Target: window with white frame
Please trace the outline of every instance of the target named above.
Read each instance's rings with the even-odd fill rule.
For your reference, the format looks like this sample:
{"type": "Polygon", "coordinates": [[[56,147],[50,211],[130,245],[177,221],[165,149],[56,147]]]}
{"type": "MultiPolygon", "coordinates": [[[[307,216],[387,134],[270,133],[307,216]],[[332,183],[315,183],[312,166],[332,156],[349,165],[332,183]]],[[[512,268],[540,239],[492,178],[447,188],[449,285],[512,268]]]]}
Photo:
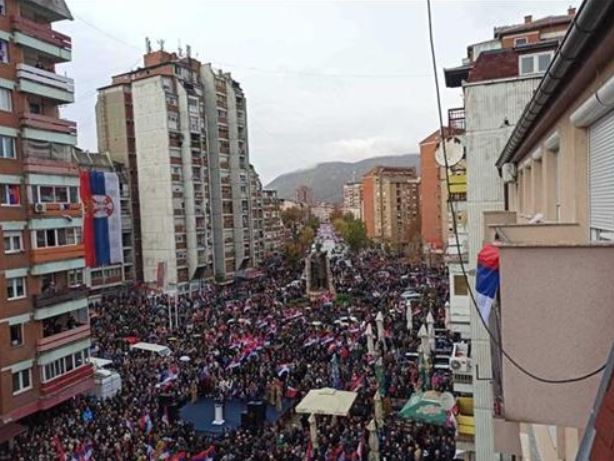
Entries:
{"type": "Polygon", "coordinates": [[[12,102],[11,91],[5,88],[0,88],[0,110],[10,112],[12,112],[12,102]]]}
{"type": "Polygon", "coordinates": [[[10,328],[10,343],[12,347],[15,347],[23,345],[23,323],[17,323],[19,324],[10,325],[9,330],[10,328]]]}
{"type": "Polygon", "coordinates": [[[20,206],[21,202],[20,184],[0,184],[0,206],[20,206]]]}
{"type": "Polygon", "coordinates": [[[179,125],[179,116],[178,114],[173,112],[169,112],[168,115],[168,125],[170,129],[178,129],[179,125]]]}
{"type": "Polygon", "coordinates": [[[89,349],[87,348],[58,359],[41,367],[42,369],[42,381],[47,382],[57,378],[87,364],[89,360],[89,349]]]}
{"type": "Polygon", "coordinates": [[[27,368],[29,369],[19,371],[12,374],[12,381],[13,395],[15,395],[26,391],[32,388],[31,368],[27,368]]]}
{"type": "Polygon", "coordinates": [[[519,56],[519,74],[523,75],[539,73],[544,73],[547,69],[551,61],[554,52],[546,52],[544,53],[539,53],[523,55],[519,56]]]}
{"type": "Polygon", "coordinates": [[[6,1],[4,0],[0,0],[0,15],[5,16],[6,14],[6,1]]]}
{"type": "Polygon", "coordinates": [[[9,63],[9,45],[7,41],[5,40],[0,39],[0,62],[5,63],[5,64],[9,63]]]}
{"type": "Polygon", "coordinates": [[[82,233],[81,228],[77,227],[71,228],[47,229],[33,231],[35,248],[46,248],[62,246],[77,245],[81,244],[82,233]]]}
{"type": "Polygon", "coordinates": [[[23,246],[22,231],[5,231],[3,235],[4,251],[5,254],[9,254],[16,253],[23,251],[23,246]]]}
{"type": "Polygon", "coordinates": [[[75,287],[83,285],[83,270],[81,269],[76,269],[68,271],[68,283],[70,287],[75,287]]]}
{"type": "Polygon", "coordinates": [[[16,159],[15,148],[15,138],[7,136],[0,135],[0,158],[11,159],[16,159]]]}
{"type": "Polygon", "coordinates": [[[13,278],[6,278],[7,301],[21,299],[26,297],[26,277],[15,277],[13,278]]]}
{"type": "Polygon", "coordinates": [[[34,203],[55,203],[66,204],[70,203],[75,204],[79,204],[79,188],[76,186],[56,186],[34,185],[31,186],[32,198],[34,203]]]}

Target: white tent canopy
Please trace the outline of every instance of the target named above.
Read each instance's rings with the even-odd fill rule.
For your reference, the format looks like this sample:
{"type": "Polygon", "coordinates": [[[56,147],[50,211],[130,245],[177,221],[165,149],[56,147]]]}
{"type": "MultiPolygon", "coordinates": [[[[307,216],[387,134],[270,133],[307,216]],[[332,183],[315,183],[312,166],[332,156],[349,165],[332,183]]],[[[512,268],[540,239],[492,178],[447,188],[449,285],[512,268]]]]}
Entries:
{"type": "Polygon", "coordinates": [[[320,389],[312,389],[297,406],[295,410],[300,413],[340,416],[347,416],[357,396],[357,393],[348,391],[341,391],[331,388],[324,388],[320,389]]]}

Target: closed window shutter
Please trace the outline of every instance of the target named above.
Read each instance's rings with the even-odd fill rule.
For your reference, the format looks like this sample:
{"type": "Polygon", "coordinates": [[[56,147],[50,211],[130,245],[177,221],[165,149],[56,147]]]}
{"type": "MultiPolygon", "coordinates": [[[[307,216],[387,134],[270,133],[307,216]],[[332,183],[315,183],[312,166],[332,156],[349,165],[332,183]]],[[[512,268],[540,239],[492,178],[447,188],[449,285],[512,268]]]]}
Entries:
{"type": "Polygon", "coordinates": [[[614,233],[614,111],[612,111],[591,125],[589,129],[589,177],[590,197],[589,201],[590,207],[590,226],[592,231],[614,233]]]}

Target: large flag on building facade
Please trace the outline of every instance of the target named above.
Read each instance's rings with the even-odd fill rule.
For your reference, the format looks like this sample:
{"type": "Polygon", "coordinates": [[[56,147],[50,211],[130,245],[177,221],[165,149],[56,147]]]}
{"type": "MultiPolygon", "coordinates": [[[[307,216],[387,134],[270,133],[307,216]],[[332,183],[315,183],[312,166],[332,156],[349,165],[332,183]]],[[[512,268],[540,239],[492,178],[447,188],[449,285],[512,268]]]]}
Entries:
{"type": "Polygon", "coordinates": [[[121,213],[119,179],[117,173],[109,172],[88,171],[81,172],[80,183],[80,192],[82,201],[84,205],[84,217],[83,234],[86,264],[89,267],[94,267],[122,263],[123,259],[121,213]]]}
{"type": "Polygon", "coordinates": [[[476,278],[476,301],[481,315],[485,322],[488,322],[490,313],[499,285],[499,248],[491,244],[487,244],[478,255],[478,260],[476,278]]]}

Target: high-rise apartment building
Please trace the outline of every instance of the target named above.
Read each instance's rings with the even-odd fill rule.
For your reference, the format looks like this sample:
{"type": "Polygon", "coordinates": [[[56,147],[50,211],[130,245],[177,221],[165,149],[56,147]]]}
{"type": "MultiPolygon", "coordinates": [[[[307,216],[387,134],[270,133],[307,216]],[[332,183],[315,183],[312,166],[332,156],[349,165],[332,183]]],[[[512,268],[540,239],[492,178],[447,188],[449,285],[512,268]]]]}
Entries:
{"type": "Polygon", "coordinates": [[[224,279],[257,263],[261,252],[257,247],[252,206],[258,206],[251,198],[253,172],[250,168],[247,129],[246,99],[241,87],[231,76],[191,57],[189,49],[186,55],[159,50],[151,51],[149,44],[143,68],[113,77],[111,85],[100,89],[97,107],[99,150],[110,153],[112,159],[128,166],[133,203],[135,256],[142,266],[142,279],[147,283],[155,282],[163,289],[186,289],[190,283],[198,285],[202,279],[213,277],[224,279]]]}
{"type": "Polygon", "coordinates": [[[76,140],[76,123],[60,118],[59,106],[74,102],[74,80],[57,74],[57,66],[71,60],[72,48],[71,38],[53,30],[52,23],[73,18],[63,0],[4,0],[0,12],[0,235],[3,242],[0,264],[0,303],[2,310],[0,325],[0,431],[24,416],[53,406],[91,388],[93,372],[89,363],[90,331],[87,303],[87,289],[83,286],[84,252],[81,233],[83,217],[79,186],[79,169],[72,156],[76,140]]]}
{"type": "Polygon", "coordinates": [[[76,149],[75,158],[81,171],[113,172],[117,174],[119,183],[120,191],[119,195],[120,203],[122,246],[122,261],[114,264],[108,264],[95,267],[86,267],[84,271],[84,283],[90,288],[90,301],[97,296],[124,284],[136,281],[135,266],[132,209],[129,178],[126,170],[122,164],[112,161],[109,153],[93,153],[76,149]]]}
{"type": "MultiPolygon", "coordinates": [[[[445,70],[446,86],[463,89],[465,124],[467,234],[468,254],[467,271],[475,268],[478,253],[482,247],[484,240],[483,213],[503,211],[505,201],[502,180],[493,165],[550,64],[553,55],[575,14],[571,8],[566,15],[548,17],[536,20],[526,15],[524,23],[494,28],[494,37],[490,40],[470,45],[461,66],[445,70]]],[[[499,418],[492,418],[500,412],[501,402],[500,388],[492,386],[492,380],[484,379],[484,370],[492,370],[492,362],[490,338],[475,309],[470,307],[471,315],[471,335],[475,428],[475,458],[481,460],[492,460],[496,457],[495,453],[522,454],[510,452],[509,445],[497,444],[493,427],[518,433],[517,427],[507,425],[499,418]]],[[[467,289],[464,277],[458,277],[463,292],[467,289]]],[[[475,275],[469,275],[469,286],[475,287],[475,275]]],[[[450,292],[456,293],[454,278],[450,292]]]]}
{"type": "Polygon", "coordinates": [[[216,277],[226,277],[241,269],[251,267],[255,264],[253,251],[251,203],[250,192],[250,171],[247,121],[246,98],[238,82],[232,79],[230,73],[214,70],[210,64],[206,64],[199,70],[205,91],[204,105],[207,123],[209,152],[211,192],[211,204],[215,267],[216,277]]]}
{"type": "Polygon", "coordinates": [[[359,220],[362,219],[362,182],[349,182],[343,185],[343,212],[351,214],[354,218],[359,220]]]}
{"type": "Polygon", "coordinates": [[[263,190],[263,212],[264,250],[265,254],[271,254],[282,249],[284,238],[284,233],[283,224],[281,218],[281,200],[278,198],[276,190],[263,190]]]}
{"type": "Polygon", "coordinates": [[[264,213],[264,199],[262,185],[260,178],[253,165],[250,165],[249,175],[250,181],[251,230],[246,239],[245,235],[243,240],[247,240],[247,244],[249,245],[250,257],[256,264],[260,263],[264,258],[265,254],[264,213]]]}
{"type": "Polygon", "coordinates": [[[414,168],[377,166],[363,176],[362,184],[363,200],[363,217],[369,237],[380,243],[390,245],[392,249],[406,253],[414,253],[420,249],[419,179],[414,168]]]}

